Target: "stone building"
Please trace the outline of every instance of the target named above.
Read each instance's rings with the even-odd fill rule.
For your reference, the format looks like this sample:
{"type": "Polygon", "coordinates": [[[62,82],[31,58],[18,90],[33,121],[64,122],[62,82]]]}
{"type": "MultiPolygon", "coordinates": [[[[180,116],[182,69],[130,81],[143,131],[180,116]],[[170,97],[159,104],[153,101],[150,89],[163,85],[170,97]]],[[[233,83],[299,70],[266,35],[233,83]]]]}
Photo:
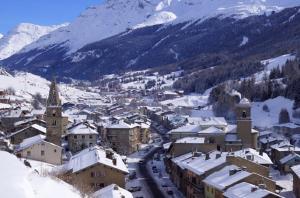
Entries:
{"type": "Polygon", "coordinates": [[[237,184],[227,189],[225,193],[223,193],[223,196],[226,198],[231,198],[236,197],[234,198],[241,197],[246,197],[265,198],[283,198],[283,197],[273,192],[269,191],[264,188],[264,186],[259,186],[251,184],[246,182],[242,182],[242,183],[237,184]]]}
{"type": "Polygon", "coordinates": [[[86,148],[91,147],[97,144],[98,136],[98,132],[97,132],[95,127],[86,122],[82,123],[80,123],[76,124],[68,129],[67,135],[68,145],[69,150],[73,153],[79,152],[80,151],[86,148]]]}
{"type": "MultiPolygon", "coordinates": [[[[253,149],[249,148],[243,150],[232,152],[228,152],[214,151],[207,153],[195,152],[188,153],[171,159],[166,165],[168,171],[173,182],[180,191],[188,198],[199,197],[199,198],[204,197],[205,193],[205,186],[203,180],[210,175],[216,172],[229,165],[233,165],[240,168],[245,170],[251,174],[255,174],[254,178],[260,177],[267,178],[269,175],[269,168],[272,163],[271,159],[267,155],[266,153],[260,153],[253,149]]],[[[248,181],[253,183],[252,177],[250,177],[248,181]]],[[[222,192],[220,190],[219,195],[222,196],[222,192]]],[[[270,181],[272,184],[272,190],[273,188],[273,183],[270,181]]]]}
{"type": "Polygon", "coordinates": [[[20,144],[23,140],[40,134],[41,135],[45,135],[46,133],[46,128],[45,128],[42,126],[35,124],[32,125],[27,127],[26,127],[9,135],[8,137],[11,141],[12,144],[20,144]]]}
{"type": "Polygon", "coordinates": [[[46,141],[45,140],[46,137],[43,135],[38,135],[33,137],[26,139],[23,140],[17,148],[16,146],[16,151],[15,151],[17,156],[20,157],[33,160],[44,162],[51,164],[58,165],[62,164],[62,147],[46,141]]]}
{"type": "Polygon", "coordinates": [[[70,161],[66,164],[61,167],[58,167],[59,177],[68,183],[72,184],[81,191],[88,193],[95,192],[103,188],[112,184],[115,184],[123,188],[125,187],[125,176],[129,173],[127,168],[122,159],[121,156],[111,150],[106,150],[98,146],[94,146],[86,149],[71,157],[70,161]]]}
{"type": "Polygon", "coordinates": [[[111,148],[117,152],[121,154],[129,154],[134,152],[138,150],[139,149],[140,141],[140,126],[137,124],[129,124],[123,121],[118,122],[120,123],[110,125],[105,127],[105,131],[106,137],[103,139],[106,139],[109,143],[111,148]]]}

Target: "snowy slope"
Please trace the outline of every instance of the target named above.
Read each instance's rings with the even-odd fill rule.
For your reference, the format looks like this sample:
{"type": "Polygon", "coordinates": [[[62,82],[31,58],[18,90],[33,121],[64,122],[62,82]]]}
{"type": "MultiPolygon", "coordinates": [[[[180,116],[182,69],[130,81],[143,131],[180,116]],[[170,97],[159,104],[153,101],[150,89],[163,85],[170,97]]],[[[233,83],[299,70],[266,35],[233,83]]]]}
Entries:
{"type": "Polygon", "coordinates": [[[2,178],[0,181],[0,191],[1,197],[10,198],[41,198],[60,197],[64,197],[81,198],[80,194],[71,186],[63,182],[58,179],[53,179],[49,177],[44,177],[40,176],[32,169],[25,167],[20,160],[13,155],[6,152],[0,151],[0,156],[1,160],[0,167],[0,177],[2,178]]]}
{"type": "Polygon", "coordinates": [[[254,75],[257,82],[259,82],[263,79],[265,75],[269,76],[271,72],[271,70],[277,68],[277,67],[281,69],[286,63],[289,60],[293,60],[297,57],[294,55],[290,54],[287,54],[283,55],[269,59],[265,60],[262,60],[261,62],[265,67],[263,71],[259,72],[254,75]]]}
{"type": "Polygon", "coordinates": [[[282,108],[286,108],[290,114],[290,118],[292,118],[292,110],[294,101],[288,99],[280,96],[276,98],[267,100],[263,102],[253,102],[251,112],[253,121],[253,125],[259,127],[271,127],[274,125],[278,124],[279,116],[279,114],[282,108]],[[263,107],[265,103],[269,108],[270,112],[267,112],[263,111],[263,107]]]}
{"type": "MultiPolygon", "coordinates": [[[[50,82],[43,78],[30,73],[23,73],[19,72],[15,76],[7,75],[0,75],[0,89],[14,88],[17,96],[23,99],[28,102],[32,101],[32,96],[37,93],[41,94],[43,98],[48,98],[49,88],[50,82]]],[[[100,95],[99,94],[83,91],[75,88],[70,85],[64,84],[60,84],[59,86],[62,102],[68,102],[77,103],[84,98],[95,98],[99,99],[100,95]]],[[[99,104],[102,101],[98,101],[99,104]]]]}
{"type": "MultiPolygon", "coordinates": [[[[20,50],[25,46],[39,39],[40,37],[45,35],[61,27],[66,26],[66,24],[61,25],[47,26],[42,26],[26,23],[21,23],[16,27],[12,30],[0,40],[0,60],[4,59],[16,53],[20,50]]],[[[1,39],[1,34],[0,37],[1,39]]]]}
{"type": "Polygon", "coordinates": [[[300,5],[300,0],[212,0],[126,0],[107,0],[104,4],[97,6],[90,7],[86,10],[72,23],[68,26],[55,31],[43,37],[33,44],[26,47],[23,51],[24,52],[38,48],[39,49],[49,47],[52,45],[61,45],[68,48],[70,53],[74,52],[87,44],[95,42],[131,29],[160,24],[173,23],[203,19],[216,16],[223,16],[221,17],[231,16],[237,18],[244,18],[251,15],[269,14],[272,11],[280,11],[285,8],[292,7],[300,5]]]}
{"type": "Polygon", "coordinates": [[[0,33],[0,40],[4,35],[0,33]]]}

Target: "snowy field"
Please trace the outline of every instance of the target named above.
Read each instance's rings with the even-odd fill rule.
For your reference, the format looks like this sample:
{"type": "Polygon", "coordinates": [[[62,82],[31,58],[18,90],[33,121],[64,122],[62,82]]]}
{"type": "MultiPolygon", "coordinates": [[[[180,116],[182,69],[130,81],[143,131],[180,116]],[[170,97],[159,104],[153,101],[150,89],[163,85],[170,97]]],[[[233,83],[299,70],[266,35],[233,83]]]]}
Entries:
{"type": "Polygon", "coordinates": [[[279,114],[282,108],[286,108],[288,111],[290,115],[290,117],[292,117],[292,113],[293,101],[283,97],[279,96],[279,97],[272,99],[267,100],[263,102],[256,102],[252,103],[252,107],[251,112],[254,126],[265,128],[269,128],[277,124],[279,119],[279,114]],[[263,111],[263,106],[266,105],[269,107],[270,112],[267,112],[263,111]]]}
{"type": "MultiPolygon", "coordinates": [[[[15,89],[16,95],[28,102],[32,101],[32,96],[38,93],[40,93],[43,98],[48,98],[49,88],[50,82],[43,78],[33,74],[20,72],[14,76],[6,75],[0,75],[0,89],[6,89],[10,88],[15,89]]],[[[62,102],[68,102],[77,103],[84,99],[89,98],[93,98],[97,99],[101,98],[99,94],[80,90],[69,85],[65,84],[59,84],[59,86],[62,102]]],[[[98,100],[95,102],[102,104],[102,100],[98,100]]],[[[94,102],[96,101],[91,101],[94,102]]]]}
{"type": "Polygon", "coordinates": [[[0,180],[0,191],[1,197],[10,198],[43,198],[64,197],[81,198],[80,194],[70,185],[60,180],[49,177],[44,177],[37,174],[34,170],[27,167],[18,159],[13,155],[6,152],[0,151],[0,158],[2,163],[0,163],[0,177],[5,179],[0,180]]]}

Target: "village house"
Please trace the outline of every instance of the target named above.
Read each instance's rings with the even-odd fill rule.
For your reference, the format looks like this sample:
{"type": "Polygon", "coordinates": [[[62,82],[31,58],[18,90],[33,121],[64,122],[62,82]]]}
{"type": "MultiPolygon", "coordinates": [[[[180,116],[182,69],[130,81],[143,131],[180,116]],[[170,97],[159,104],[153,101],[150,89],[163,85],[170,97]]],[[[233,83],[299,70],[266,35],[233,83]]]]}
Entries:
{"type": "Polygon", "coordinates": [[[45,135],[46,133],[46,128],[42,126],[35,124],[32,125],[27,127],[13,133],[7,136],[11,141],[12,144],[20,144],[23,140],[40,134],[41,135],[45,135]]]}
{"type": "Polygon", "coordinates": [[[199,137],[185,137],[180,139],[179,139],[174,142],[172,142],[167,151],[167,155],[174,157],[175,157],[191,152],[201,152],[206,153],[213,150],[217,150],[217,148],[215,144],[206,143],[205,140],[205,138],[199,137]]]}
{"type": "Polygon", "coordinates": [[[293,190],[296,196],[296,198],[300,198],[300,187],[299,189],[300,183],[300,165],[295,165],[297,166],[294,166],[290,169],[292,169],[293,179],[293,190]]]}
{"type": "Polygon", "coordinates": [[[245,182],[241,182],[243,183],[239,183],[227,189],[226,192],[222,193],[225,198],[237,198],[246,197],[265,198],[283,198],[283,197],[275,193],[265,189],[264,186],[260,185],[260,186],[255,185],[245,182]]]}
{"type": "Polygon", "coordinates": [[[75,124],[68,129],[66,137],[67,137],[68,143],[68,147],[71,152],[74,153],[78,152],[86,148],[91,147],[97,144],[98,136],[98,132],[96,131],[96,127],[95,127],[90,124],[86,122],[82,123],[75,124]]]}
{"type": "Polygon", "coordinates": [[[230,151],[234,151],[239,150],[243,148],[258,148],[258,131],[252,129],[251,108],[251,104],[248,100],[244,98],[240,102],[236,107],[237,125],[228,125],[224,118],[212,117],[206,118],[202,117],[198,118],[190,117],[187,118],[189,124],[172,130],[168,134],[171,141],[175,141],[182,138],[187,137],[201,137],[205,138],[205,143],[214,144],[217,150],[230,151]]]}
{"type": "Polygon", "coordinates": [[[229,188],[239,183],[244,182],[250,183],[257,186],[263,185],[263,188],[267,189],[267,190],[275,193],[276,189],[276,183],[267,177],[265,177],[256,173],[252,173],[247,171],[247,169],[242,168],[235,165],[230,165],[226,166],[220,170],[213,173],[207,177],[203,180],[204,184],[205,196],[205,198],[216,198],[223,197],[223,193],[229,188]]]}
{"type": "Polygon", "coordinates": [[[46,141],[46,136],[42,135],[37,135],[32,137],[25,139],[16,147],[15,152],[18,157],[44,162],[55,165],[59,165],[62,164],[62,151],[63,151],[62,147],[46,141]]]}
{"type": "Polygon", "coordinates": [[[11,109],[2,114],[0,120],[0,128],[8,133],[11,133],[15,131],[16,130],[14,124],[19,121],[25,120],[33,117],[29,110],[19,107],[18,107],[14,109],[11,109]]]}
{"type": "Polygon", "coordinates": [[[103,188],[112,184],[115,184],[123,188],[125,187],[125,177],[129,172],[120,155],[116,153],[110,149],[105,149],[99,146],[95,146],[86,149],[82,151],[71,157],[71,158],[68,162],[57,169],[59,177],[68,183],[72,184],[81,191],[88,193],[95,192],[103,188]]]}
{"type": "Polygon", "coordinates": [[[33,117],[20,121],[14,123],[14,127],[15,131],[17,131],[25,128],[34,124],[36,124],[43,127],[46,127],[46,122],[43,120],[37,119],[36,117],[33,117]]]}
{"type": "Polygon", "coordinates": [[[133,194],[128,191],[122,188],[115,184],[111,184],[111,185],[105,187],[97,191],[91,195],[91,198],[133,198],[133,194]]]}
{"type": "Polygon", "coordinates": [[[279,169],[282,173],[290,173],[291,171],[291,167],[297,165],[299,165],[300,163],[300,155],[293,152],[291,152],[291,153],[281,159],[280,160],[278,165],[279,169]]]}
{"type": "Polygon", "coordinates": [[[115,124],[111,124],[105,127],[105,133],[103,133],[107,136],[103,137],[103,139],[107,140],[109,143],[112,149],[121,154],[129,154],[134,152],[138,150],[139,149],[140,141],[140,128],[138,124],[129,124],[121,120],[120,122],[115,124]]]}
{"type": "Polygon", "coordinates": [[[266,153],[257,152],[256,150],[250,148],[242,150],[228,153],[229,152],[213,151],[205,154],[203,153],[194,151],[174,158],[166,162],[167,171],[168,171],[173,182],[187,197],[204,197],[204,186],[203,181],[206,177],[222,168],[227,165],[235,165],[243,168],[249,172],[257,174],[263,177],[269,177],[269,168],[272,162],[266,153]]]}
{"type": "Polygon", "coordinates": [[[293,153],[300,154],[300,148],[296,146],[291,145],[287,142],[282,142],[282,143],[274,145],[271,146],[271,158],[276,165],[279,166],[281,165],[280,160],[284,158],[290,154],[293,153]]]}

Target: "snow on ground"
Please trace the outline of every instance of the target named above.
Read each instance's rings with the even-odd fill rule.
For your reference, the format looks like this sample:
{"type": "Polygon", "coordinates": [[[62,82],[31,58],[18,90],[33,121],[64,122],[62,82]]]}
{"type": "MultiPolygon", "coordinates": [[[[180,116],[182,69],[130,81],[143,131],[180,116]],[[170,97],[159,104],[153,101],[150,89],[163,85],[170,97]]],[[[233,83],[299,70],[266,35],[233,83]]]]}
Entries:
{"type": "Polygon", "coordinates": [[[162,105],[166,105],[171,104],[174,106],[179,107],[194,107],[203,106],[207,104],[208,96],[198,95],[188,95],[178,98],[176,98],[171,100],[167,100],[160,102],[162,105]]]}
{"type": "Polygon", "coordinates": [[[81,197],[79,193],[70,185],[57,179],[46,177],[39,176],[34,170],[24,166],[22,162],[13,155],[6,152],[0,151],[0,158],[2,163],[0,163],[0,177],[2,178],[0,181],[0,191],[1,197],[10,198],[48,198],[57,197],[74,198],[81,197]]]}
{"type": "Polygon", "coordinates": [[[240,47],[245,45],[249,42],[249,38],[245,36],[244,35],[242,42],[240,43],[240,47]]]}
{"type": "Polygon", "coordinates": [[[272,69],[274,69],[278,67],[281,69],[286,63],[289,60],[293,60],[297,57],[295,55],[287,54],[285,54],[277,57],[265,60],[262,60],[261,62],[265,67],[266,68],[262,71],[255,74],[255,77],[257,82],[262,81],[265,75],[269,76],[272,69]]]}
{"type": "MultiPolygon", "coordinates": [[[[14,76],[0,75],[0,89],[4,89],[13,88],[15,91],[17,96],[21,97],[27,101],[31,101],[33,95],[40,93],[43,98],[47,98],[49,93],[49,88],[50,82],[43,78],[34,74],[28,73],[19,72],[14,76]]],[[[99,94],[83,91],[75,88],[70,85],[64,84],[59,85],[61,97],[63,103],[66,102],[78,103],[81,99],[88,98],[100,98],[99,94]]],[[[102,102],[98,100],[98,102],[102,102]]]]}
{"type": "Polygon", "coordinates": [[[282,108],[286,108],[288,111],[290,115],[290,117],[292,117],[292,113],[293,101],[288,99],[281,96],[279,96],[279,97],[272,99],[267,100],[263,102],[256,102],[252,103],[252,107],[251,112],[253,121],[253,125],[258,127],[262,127],[262,128],[266,127],[268,128],[273,126],[274,125],[278,124],[279,114],[282,108]],[[263,107],[265,103],[269,108],[270,112],[267,112],[263,111],[263,107]]]}
{"type": "Polygon", "coordinates": [[[207,106],[199,110],[192,110],[190,114],[191,117],[214,117],[214,113],[213,112],[211,104],[210,106],[207,106]]]}

